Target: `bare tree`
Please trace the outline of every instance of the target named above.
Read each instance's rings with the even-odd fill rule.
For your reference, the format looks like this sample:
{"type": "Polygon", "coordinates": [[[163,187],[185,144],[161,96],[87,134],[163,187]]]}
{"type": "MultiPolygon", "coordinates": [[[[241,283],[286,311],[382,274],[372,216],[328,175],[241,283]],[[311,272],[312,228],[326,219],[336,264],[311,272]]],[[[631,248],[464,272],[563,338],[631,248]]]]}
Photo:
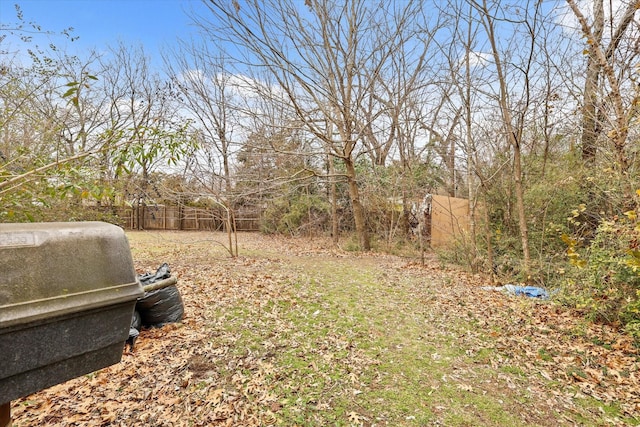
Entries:
{"type": "Polygon", "coordinates": [[[574,0],[567,0],[568,5],[578,20],[583,33],[587,37],[588,55],[585,79],[582,122],[583,128],[582,140],[583,148],[583,157],[589,164],[595,160],[598,139],[607,128],[607,137],[612,141],[619,168],[626,172],[630,166],[626,151],[628,139],[630,114],[634,108],[635,98],[624,96],[623,89],[625,82],[629,80],[633,72],[629,66],[638,55],[637,43],[638,25],[633,21],[640,8],[640,0],[629,0],[614,25],[614,11],[610,9],[610,37],[604,38],[605,25],[604,0],[593,0],[593,23],[589,24],[585,15],[574,0]],[[636,41],[625,41],[626,34],[633,26],[636,36],[636,41]],[[599,95],[603,81],[607,81],[603,96],[599,95]],[[621,51],[620,47],[626,47],[626,52],[621,51]]]}
{"type": "Polygon", "coordinates": [[[111,55],[104,64],[105,70],[103,77],[110,101],[108,108],[108,124],[100,136],[111,145],[117,145],[112,158],[115,175],[128,174],[139,174],[141,178],[139,192],[146,196],[150,180],[151,172],[162,165],[171,165],[190,152],[195,142],[193,138],[189,138],[187,132],[190,122],[179,115],[170,84],[149,69],[149,60],[142,47],[133,48],[120,44],[111,49],[111,55]]]}
{"type": "Polygon", "coordinates": [[[599,82],[601,71],[601,66],[593,46],[602,42],[602,37],[604,25],[604,13],[602,1],[595,1],[593,13],[594,18],[593,27],[593,42],[589,50],[586,69],[584,88],[582,148],[582,158],[588,163],[594,163],[597,149],[597,139],[600,132],[600,126],[601,119],[597,118],[598,113],[597,102],[599,82]]]}
{"type": "Polygon", "coordinates": [[[304,4],[290,0],[248,1],[241,4],[235,1],[215,0],[207,4],[214,18],[194,17],[199,26],[214,40],[225,39],[239,50],[248,69],[262,68],[271,73],[279,89],[286,97],[302,126],[323,144],[327,153],[341,160],[344,166],[356,230],[363,250],[371,248],[356,170],[356,158],[365,151],[363,143],[368,124],[376,117],[367,117],[379,80],[377,76],[397,51],[403,28],[411,24],[411,19],[420,8],[419,2],[408,2],[401,5],[388,2],[373,5],[365,0],[353,0],[342,2],[327,0],[309,1],[304,4]],[[329,137],[327,130],[329,123],[336,133],[329,137]]]}
{"type": "MultiPolygon", "coordinates": [[[[376,70],[376,75],[366,75],[373,84],[373,89],[363,105],[363,109],[359,124],[362,130],[363,145],[373,165],[385,167],[391,154],[398,155],[398,141],[412,134],[408,129],[425,122],[428,108],[415,109],[417,99],[420,106],[434,106],[438,100],[430,100],[427,92],[430,86],[434,89],[440,82],[440,74],[443,65],[436,51],[435,36],[444,25],[439,18],[426,16],[423,9],[408,10],[412,19],[403,19],[404,23],[397,31],[394,54],[388,55],[388,59],[379,61],[383,66],[376,70]],[[409,110],[415,115],[406,114],[409,110]]],[[[438,117],[437,112],[427,115],[438,117]]],[[[378,54],[389,54],[383,51],[378,54]]]]}
{"type": "Polygon", "coordinates": [[[200,167],[200,172],[195,174],[202,177],[211,176],[206,185],[216,194],[228,194],[232,191],[231,180],[231,157],[233,153],[233,136],[239,126],[239,120],[233,100],[239,82],[228,70],[225,59],[220,52],[212,52],[210,46],[204,43],[200,44],[192,42],[181,42],[179,49],[171,53],[171,57],[164,60],[172,81],[179,93],[181,103],[194,119],[201,139],[200,154],[193,159],[193,167],[200,167]]]}
{"type": "Polygon", "coordinates": [[[526,210],[524,201],[525,189],[524,183],[523,154],[527,144],[525,131],[528,126],[533,101],[532,96],[535,74],[534,67],[534,55],[541,25],[541,2],[527,3],[518,8],[518,13],[514,16],[509,10],[493,2],[472,0],[471,4],[477,13],[488,42],[495,73],[495,100],[500,112],[503,134],[512,153],[512,172],[523,260],[523,272],[526,278],[530,275],[531,259],[529,245],[529,235],[526,210]],[[507,23],[515,30],[514,35],[519,37],[520,47],[517,53],[510,53],[502,49],[497,29],[499,23],[507,23]],[[508,82],[513,82],[510,88],[508,82]]]}

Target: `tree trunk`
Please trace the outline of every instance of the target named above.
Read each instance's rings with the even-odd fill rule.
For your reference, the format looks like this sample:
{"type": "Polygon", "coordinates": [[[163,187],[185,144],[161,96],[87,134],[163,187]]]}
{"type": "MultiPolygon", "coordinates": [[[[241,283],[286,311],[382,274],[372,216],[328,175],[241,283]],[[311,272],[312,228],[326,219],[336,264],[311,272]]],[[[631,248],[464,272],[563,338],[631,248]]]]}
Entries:
{"type": "Polygon", "coordinates": [[[600,131],[600,127],[598,117],[598,109],[597,105],[599,78],[601,71],[601,67],[595,51],[601,42],[604,22],[604,16],[602,0],[594,0],[594,13],[593,34],[595,39],[591,45],[587,62],[587,66],[584,90],[582,126],[582,158],[585,163],[589,164],[593,164],[595,160],[597,149],[597,141],[600,131]]]}
{"type": "Polygon", "coordinates": [[[494,266],[492,234],[491,224],[487,207],[485,206],[483,209],[484,214],[485,232],[486,243],[487,251],[487,261],[488,267],[490,274],[491,283],[494,283],[496,274],[494,266]]]}
{"type": "Polygon", "coordinates": [[[371,249],[370,244],[370,240],[366,225],[364,210],[360,200],[359,192],[355,167],[353,160],[350,158],[345,158],[344,160],[346,171],[346,175],[353,212],[355,226],[361,248],[364,251],[368,251],[371,249]]]}
{"type": "MultiPolygon", "coordinates": [[[[527,281],[530,271],[530,254],[528,236],[528,228],[526,218],[526,213],[524,203],[524,189],[522,181],[522,169],[521,156],[520,141],[516,140],[512,144],[514,148],[514,171],[513,171],[515,191],[517,209],[518,213],[519,225],[523,256],[524,272],[527,277],[527,281]]],[[[512,138],[515,140],[515,136],[512,138]]]]}
{"type": "MultiPolygon", "coordinates": [[[[481,6],[476,4],[476,8],[483,14],[483,24],[487,32],[492,51],[492,55],[495,63],[499,88],[499,94],[498,101],[505,128],[506,138],[514,153],[513,175],[520,234],[522,247],[523,263],[523,270],[524,276],[528,279],[530,272],[530,256],[528,236],[528,229],[526,217],[526,212],[524,204],[524,187],[522,182],[521,139],[522,131],[514,126],[509,99],[509,92],[507,88],[507,79],[504,73],[502,58],[498,49],[497,41],[492,17],[487,8],[486,0],[484,0],[481,6]]],[[[530,78],[526,74],[525,79],[530,78]]]]}
{"type": "Polygon", "coordinates": [[[337,186],[335,174],[334,158],[332,156],[328,156],[329,168],[329,173],[331,181],[330,198],[331,196],[331,210],[332,232],[332,237],[334,245],[337,245],[339,241],[339,233],[337,205],[337,186]]]}
{"type": "MultiPolygon", "coordinates": [[[[594,0],[594,26],[589,25],[584,15],[577,6],[575,0],[566,0],[569,6],[577,17],[589,45],[590,61],[597,62],[597,69],[602,76],[609,84],[609,92],[607,96],[614,114],[609,120],[613,124],[613,128],[608,135],[612,140],[616,154],[618,165],[621,171],[626,172],[630,166],[626,151],[629,126],[628,119],[629,110],[625,108],[622,93],[621,82],[614,68],[615,62],[613,58],[621,40],[634,19],[635,14],[640,7],[640,0],[629,2],[618,25],[612,35],[611,41],[606,49],[602,45],[602,31],[604,16],[602,0],[594,0]]],[[[588,102],[585,92],[585,108],[588,102]]]]}

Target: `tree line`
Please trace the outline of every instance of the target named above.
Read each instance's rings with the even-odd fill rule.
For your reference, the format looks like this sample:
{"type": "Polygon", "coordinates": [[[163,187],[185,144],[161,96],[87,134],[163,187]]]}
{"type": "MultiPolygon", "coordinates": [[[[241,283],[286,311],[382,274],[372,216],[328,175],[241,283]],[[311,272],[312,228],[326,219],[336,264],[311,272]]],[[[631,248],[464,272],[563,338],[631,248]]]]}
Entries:
{"type": "MultiPolygon", "coordinates": [[[[556,2],[471,0],[424,1],[312,0],[211,0],[190,12],[199,37],[179,41],[163,53],[163,69],[152,69],[143,48],[120,43],[79,57],[54,46],[39,46],[31,36],[44,31],[17,12],[15,25],[1,24],[0,37],[13,42],[0,50],[0,221],[72,220],[97,214],[86,206],[104,206],[103,219],[109,215],[108,207],[126,203],[177,203],[223,207],[231,231],[235,212],[252,206],[261,209],[263,231],[298,234],[353,235],[352,247],[363,250],[411,245],[413,218],[424,194],[439,193],[468,199],[472,225],[453,250],[442,254],[476,271],[492,272],[498,278],[560,288],[566,301],[598,320],[628,324],[640,335],[638,189],[640,1],[569,0],[556,2]]],[[[74,33],[65,29],[56,37],[72,40],[74,33]]]]}

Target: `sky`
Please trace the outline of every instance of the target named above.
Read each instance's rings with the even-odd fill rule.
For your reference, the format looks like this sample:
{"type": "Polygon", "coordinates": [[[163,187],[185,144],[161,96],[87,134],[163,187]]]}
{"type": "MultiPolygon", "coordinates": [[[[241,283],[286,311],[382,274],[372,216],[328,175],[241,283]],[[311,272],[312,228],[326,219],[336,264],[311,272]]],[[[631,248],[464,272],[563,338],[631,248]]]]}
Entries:
{"type": "Polygon", "coordinates": [[[196,31],[185,11],[192,10],[206,12],[201,0],[0,0],[0,22],[4,26],[17,22],[14,4],[18,4],[22,10],[26,22],[32,21],[40,25],[44,30],[58,33],[69,27],[74,27],[73,36],[80,36],[77,41],[68,44],[63,37],[57,37],[52,41],[62,47],[67,46],[69,53],[75,53],[74,48],[80,52],[91,49],[102,50],[108,45],[115,45],[120,40],[129,45],[143,45],[146,53],[150,56],[154,65],[159,67],[162,62],[160,55],[163,46],[174,44],[178,37],[187,38],[196,31]]]}

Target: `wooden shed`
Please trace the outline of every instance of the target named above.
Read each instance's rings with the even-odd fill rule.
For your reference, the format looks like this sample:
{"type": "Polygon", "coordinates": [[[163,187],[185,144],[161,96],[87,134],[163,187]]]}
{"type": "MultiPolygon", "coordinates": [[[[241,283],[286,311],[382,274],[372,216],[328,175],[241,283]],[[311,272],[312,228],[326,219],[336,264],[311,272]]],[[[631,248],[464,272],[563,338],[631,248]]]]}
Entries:
{"type": "Polygon", "coordinates": [[[424,210],[426,230],[430,231],[430,245],[434,248],[446,246],[451,244],[464,233],[468,231],[470,219],[469,214],[469,201],[465,199],[439,195],[430,195],[430,202],[425,198],[427,202],[424,210]]]}

